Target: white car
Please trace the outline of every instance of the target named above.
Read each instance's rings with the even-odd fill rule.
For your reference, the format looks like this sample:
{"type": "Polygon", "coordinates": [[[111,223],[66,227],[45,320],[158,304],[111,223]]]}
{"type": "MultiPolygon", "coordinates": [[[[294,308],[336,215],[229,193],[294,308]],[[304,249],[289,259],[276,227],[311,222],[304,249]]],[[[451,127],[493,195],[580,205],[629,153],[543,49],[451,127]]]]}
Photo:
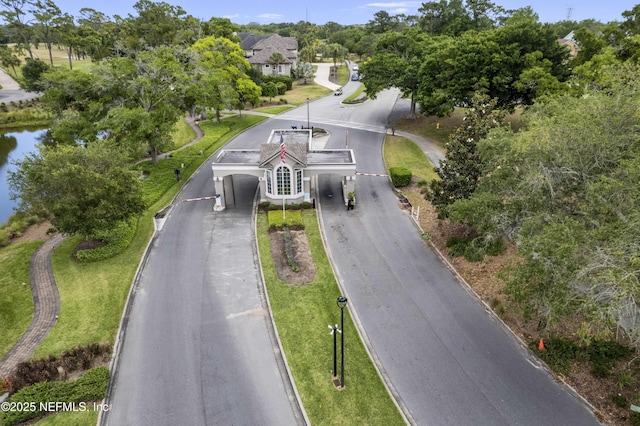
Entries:
{"type": "Polygon", "coordinates": [[[354,71],[358,71],[359,69],[358,65],[356,64],[355,63],[352,67],[353,72],[354,71]]]}

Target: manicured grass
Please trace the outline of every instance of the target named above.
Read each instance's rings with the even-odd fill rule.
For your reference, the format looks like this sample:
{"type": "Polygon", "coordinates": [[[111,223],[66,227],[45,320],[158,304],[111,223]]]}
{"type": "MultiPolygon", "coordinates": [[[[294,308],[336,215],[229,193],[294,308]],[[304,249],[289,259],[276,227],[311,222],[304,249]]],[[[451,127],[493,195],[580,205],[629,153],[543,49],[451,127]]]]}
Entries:
{"type": "Polygon", "coordinates": [[[349,67],[348,67],[343,63],[338,66],[338,81],[341,86],[343,86],[349,81],[351,73],[349,67]]]}
{"type": "Polygon", "coordinates": [[[290,105],[283,105],[281,106],[276,106],[259,108],[254,110],[254,111],[266,113],[271,114],[276,114],[276,115],[280,113],[288,110],[292,108],[290,105]]]}
{"type": "Polygon", "coordinates": [[[179,120],[175,127],[173,132],[172,137],[174,144],[174,149],[178,149],[182,147],[193,140],[196,136],[195,132],[188,123],[183,120],[179,120]]]}
{"type": "Polygon", "coordinates": [[[346,102],[353,100],[357,98],[365,91],[365,87],[364,85],[360,85],[356,91],[344,99],[345,103],[346,102]]]}
{"type": "Polygon", "coordinates": [[[302,213],[306,233],[318,274],[313,282],[301,285],[290,285],[278,279],[270,252],[266,214],[258,213],[257,224],[259,250],[270,303],[291,372],[311,424],[322,425],[356,424],[361,425],[403,425],[403,419],[386,390],[359,337],[349,314],[349,307],[345,308],[345,388],[341,391],[336,389],[330,379],[330,372],[333,368],[333,339],[329,332],[328,324],[340,323],[340,311],[336,304],[336,300],[340,293],[322,243],[315,210],[306,210],[302,213]]]}
{"type": "Polygon", "coordinates": [[[47,416],[43,418],[35,423],[38,426],[81,426],[96,425],[98,420],[99,412],[93,409],[93,403],[87,403],[87,411],[83,412],[61,412],[47,416]]]}
{"type": "Polygon", "coordinates": [[[29,241],[11,245],[0,250],[0,263],[2,270],[0,277],[0,359],[5,355],[28,328],[34,313],[33,299],[30,284],[29,269],[30,259],[43,241],[29,241]]]}
{"type": "MultiPolygon", "coordinates": [[[[324,96],[332,92],[331,90],[325,87],[316,84],[309,81],[306,85],[296,81],[293,84],[292,90],[287,91],[284,95],[276,96],[270,100],[277,102],[282,99],[287,104],[297,106],[306,103],[306,99],[313,99],[324,96]]],[[[263,101],[267,102],[271,101],[266,97],[260,97],[263,101]]]]}
{"type": "Polygon", "coordinates": [[[434,171],[434,167],[427,157],[417,144],[403,137],[387,135],[385,138],[384,149],[384,157],[387,168],[396,167],[403,167],[411,170],[412,174],[422,180],[430,181],[439,177],[434,171]]]}

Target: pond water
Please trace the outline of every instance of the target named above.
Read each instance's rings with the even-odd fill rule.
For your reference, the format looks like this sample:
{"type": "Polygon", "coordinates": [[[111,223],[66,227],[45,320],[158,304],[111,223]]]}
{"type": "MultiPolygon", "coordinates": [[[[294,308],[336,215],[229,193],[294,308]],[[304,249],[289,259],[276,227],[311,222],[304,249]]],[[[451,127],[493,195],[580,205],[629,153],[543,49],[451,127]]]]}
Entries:
{"type": "Polygon", "coordinates": [[[48,129],[44,129],[36,130],[30,129],[28,130],[17,130],[0,134],[0,224],[6,222],[10,215],[14,213],[18,203],[10,199],[8,183],[8,176],[10,171],[15,171],[16,167],[13,163],[24,158],[27,153],[37,151],[36,145],[43,142],[48,129]]]}

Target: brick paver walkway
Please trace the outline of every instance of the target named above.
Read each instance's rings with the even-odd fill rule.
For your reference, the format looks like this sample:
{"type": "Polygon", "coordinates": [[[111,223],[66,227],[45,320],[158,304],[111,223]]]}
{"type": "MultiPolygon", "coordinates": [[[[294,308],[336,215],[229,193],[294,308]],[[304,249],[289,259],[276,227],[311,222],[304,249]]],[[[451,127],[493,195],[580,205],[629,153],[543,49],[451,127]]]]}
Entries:
{"type": "Polygon", "coordinates": [[[54,278],[50,260],[53,249],[66,238],[58,234],[43,244],[33,255],[30,262],[30,279],[34,302],[34,316],[28,329],[10,351],[0,362],[0,377],[5,377],[11,375],[19,363],[28,360],[39,345],[47,335],[55,323],[60,309],[60,300],[54,278]]]}

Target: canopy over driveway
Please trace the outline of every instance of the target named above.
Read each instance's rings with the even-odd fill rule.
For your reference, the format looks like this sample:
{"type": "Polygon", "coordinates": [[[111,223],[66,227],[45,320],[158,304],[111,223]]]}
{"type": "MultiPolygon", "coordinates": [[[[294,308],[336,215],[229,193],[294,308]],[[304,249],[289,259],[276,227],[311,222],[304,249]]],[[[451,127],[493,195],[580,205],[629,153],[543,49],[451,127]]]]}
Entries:
{"type": "Polygon", "coordinates": [[[356,163],[352,149],[311,149],[313,140],[312,129],[273,129],[270,134],[268,141],[260,146],[260,149],[222,149],[212,162],[213,178],[216,197],[215,210],[224,210],[226,206],[234,204],[233,175],[244,174],[258,177],[260,192],[260,201],[267,201],[275,204],[311,202],[311,194],[315,187],[315,177],[322,174],[336,174],[342,176],[343,199],[346,206],[350,193],[355,191],[356,163]]]}

